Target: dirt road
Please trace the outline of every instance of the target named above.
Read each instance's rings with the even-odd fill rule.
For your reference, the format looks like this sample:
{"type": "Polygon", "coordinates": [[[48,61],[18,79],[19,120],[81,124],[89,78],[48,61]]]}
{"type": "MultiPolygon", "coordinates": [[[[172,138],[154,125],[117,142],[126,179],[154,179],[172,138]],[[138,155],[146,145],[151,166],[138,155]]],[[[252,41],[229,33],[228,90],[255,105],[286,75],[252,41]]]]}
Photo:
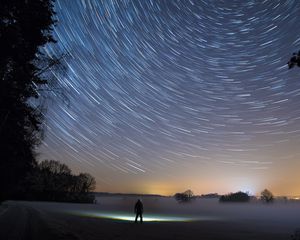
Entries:
{"type": "Polygon", "coordinates": [[[53,220],[51,215],[28,206],[24,206],[21,204],[13,204],[15,203],[7,204],[3,203],[0,207],[0,240],[35,240],[70,239],[79,239],[71,235],[67,236],[66,231],[62,231],[62,225],[60,228],[58,223],[53,220]]]}

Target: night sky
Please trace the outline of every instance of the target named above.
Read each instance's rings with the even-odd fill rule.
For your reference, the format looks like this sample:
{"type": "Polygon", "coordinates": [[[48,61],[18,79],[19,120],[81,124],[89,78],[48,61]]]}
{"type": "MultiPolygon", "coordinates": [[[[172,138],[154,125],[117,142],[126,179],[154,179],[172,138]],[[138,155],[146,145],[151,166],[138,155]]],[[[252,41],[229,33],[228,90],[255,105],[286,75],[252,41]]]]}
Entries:
{"type": "Polygon", "coordinates": [[[39,159],[55,159],[67,164],[76,172],[88,172],[96,178],[98,191],[170,194],[191,188],[197,194],[212,192],[224,193],[240,190],[256,194],[268,187],[275,195],[300,195],[300,68],[288,70],[287,63],[293,52],[300,50],[300,0],[185,0],[179,1],[163,0],[117,1],[102,0],[56,0],[55,8],[58,21],[54,34],[58,42],[55,46],[46,46],[45,51],[50,55],[64,51],[70,54],[65,60],[67,68],[65,75],[58,75],[59,83],[69,98],[69,104],[64,103],[58,96],[52,96],[46,115],[46,136],[39,150],[39,159]]]}

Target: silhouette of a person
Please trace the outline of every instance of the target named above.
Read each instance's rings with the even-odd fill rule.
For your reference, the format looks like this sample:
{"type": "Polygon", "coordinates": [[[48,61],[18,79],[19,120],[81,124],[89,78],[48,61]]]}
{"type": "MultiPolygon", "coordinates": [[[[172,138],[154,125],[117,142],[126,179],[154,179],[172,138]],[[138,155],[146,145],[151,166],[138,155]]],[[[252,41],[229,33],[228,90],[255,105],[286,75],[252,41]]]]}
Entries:
{"type": "Polygon", "coordinates": [[[134,210],[135,214],[136,213],[135,222],[136,224],[139,216],[140,218],[140,223],[143,223],[143,205],[140,199],[139,198],[135,205],[134,210]]]}

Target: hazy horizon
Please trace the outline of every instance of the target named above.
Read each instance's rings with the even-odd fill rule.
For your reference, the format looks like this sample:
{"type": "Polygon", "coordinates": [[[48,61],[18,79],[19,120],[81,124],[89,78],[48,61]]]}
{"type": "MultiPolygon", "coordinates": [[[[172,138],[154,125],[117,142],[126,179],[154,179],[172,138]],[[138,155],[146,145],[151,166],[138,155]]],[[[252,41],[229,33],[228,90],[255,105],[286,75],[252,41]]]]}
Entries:
{"type": "MultiPolygon", "coordinates": [[[[127,196],[134,195],[155,196],[168,197],[174,197],[174,196],[177,192],[172,194],[166,195],[154,193],[149,193],[151,194],[139,192],[133,193],[135,192],[108,192],[100,191],[96,191],[92,193],[99,194],[103,194],[104,197],[106,195],[104,194],[113,195],[119,195],[117,194],[124,195],[129,195],[127,196]]],[[[211,194],[216,194],[220,196],[232,193],[234,193],[234,191],[230,191],[232,192],[221,193],[213,192],[201,193],[197,193],[193,192],[194,196],[199,197],[204,196],[204,198],[206,198],[205,196],[211,194]]],[[[274,195],[275,198],[287,197],[288,198],[291,200],[300,200],[300,195],[274,195]]],[[[250,197],[251,196],[259,198],[261,195],[261,193],[254,194],[247,192],[245,193],[248,193],[250,197]]],[[[178,192],[180,193],[184,192],[183,190],[182,192],[178,192]]],[[[208,199],[211,197],[207,197],[208,199]]]]}

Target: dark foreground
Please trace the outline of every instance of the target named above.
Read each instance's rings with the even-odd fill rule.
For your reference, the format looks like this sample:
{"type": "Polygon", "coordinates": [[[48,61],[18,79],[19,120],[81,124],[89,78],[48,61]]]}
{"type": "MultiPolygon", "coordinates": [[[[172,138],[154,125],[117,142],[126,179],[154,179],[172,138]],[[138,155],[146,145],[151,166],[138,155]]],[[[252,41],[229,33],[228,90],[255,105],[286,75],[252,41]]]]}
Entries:
{"type": "MultiPolygon", "coordinates": [[[[183,222],[144,222],[144,224],[134,224],[133,222],[73,215],[62,211],[55,211],[61,209],[66,208],[71,205],[57,203],[39,203],[17,202],[10,201],[5,203],[0,206],[0,239],[15,240],[25,240],[55,239],[59,240],[70,239],[98,240],[100,239],[111,240],[118,239],[122,240],[137,239],[145,240],[152,239],[176,239],[198,239],[243,240],[251,239],[256,240],[289,240],[292,232],[288,230],[281,230],[274,228],[266,228],[264,224],[251,220],[223,220],[205,221],[183,222]]],[[[94,205],[87,205],[87,208],[92,209],[94,205]]],[[[78,205],[82,208],[86,205],[78,205]]],[[[72,205],[74,207],[78,206],[72,205]]]]}

